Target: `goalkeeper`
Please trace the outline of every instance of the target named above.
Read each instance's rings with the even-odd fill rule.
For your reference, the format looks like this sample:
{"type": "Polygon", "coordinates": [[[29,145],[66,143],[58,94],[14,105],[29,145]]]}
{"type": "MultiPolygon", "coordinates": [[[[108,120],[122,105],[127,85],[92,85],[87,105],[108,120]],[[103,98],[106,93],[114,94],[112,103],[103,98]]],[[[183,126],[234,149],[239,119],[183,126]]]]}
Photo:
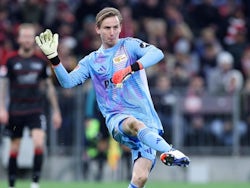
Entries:
{"type": "Polygon", "coordinates": [[[159,118],[154,108],[149,91],[145,70],[145,68],[152,66],[162,60],[164,56],[161,50],[136,38],[119,38],[122,24],[122,18],[120,13],[117,9],[110,7],[106,7],[99,12],[96,17],[96,33],[100,36],[102,43],[100,48],[81,59],[78,64],[72,72],[68,73],[67,72],[60,61],[57,51],[58,41],[58,34],[54,34],[48,29],[36,37],[36,42],[43,52],[51,62],[56,75],[62,87],[70,88],[83,83],[89,78],[91,78],[95,89],[97,102],[102,113],[106,120],[106,124],[109,132],[116,141],[129,147],[132,153],[133,169],[131,181],[128,188],[144,187],[148,178],[149,174],[155,163],[156,159],[156,150],[162,153],[160,157],[162,162],[169,166],[182,166],[184,167],[189,165],[189,158],[179,151],[174,149],[160,136],[163,132],[163,128],[159,118]]]}

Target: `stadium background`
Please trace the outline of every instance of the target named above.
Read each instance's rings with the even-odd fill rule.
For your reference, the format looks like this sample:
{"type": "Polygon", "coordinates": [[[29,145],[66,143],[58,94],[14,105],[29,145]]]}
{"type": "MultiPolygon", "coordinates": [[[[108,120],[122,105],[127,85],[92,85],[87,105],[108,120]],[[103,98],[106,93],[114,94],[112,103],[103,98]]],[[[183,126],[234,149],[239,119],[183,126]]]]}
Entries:
{"type": "MultiPolygon", "coordinates": [[[[121,37],[131,36],[140,38],[162,49],[165,54],[165,59],[155,66],[147,70],[150,88],[155,105],[166,131],[165,137],[169,142],[189,155],[192,161],[191,166],[186,169],[164,167],[159,161],[150,178],[154,182],[177,182],[196,183],[219,182],[250,182],[250,176],[250,55],[249,40],[250,36],[249,27],[250,2],[246,0],[137,0],[115,0],[111,1],[95,0],[1,0],[0,5],[0,65],[9,52],[17,48],[16,39],[17,28],[20,23],[27,22],[35,23],[39,32],[47,28],[59,33],[61,42],[59,47],[62,61],[69,63],[64,66],[70,71],[79,59],[98,47],[100,42],[94,31],[94,16],[103,6],[113,6],[120,9],[124,18],[124,22],[121,37]],[[227,51],[233,56],[233,62],[226,74],[216,74],[220,68],[217,58],[223,51],[227,51]]],[[[82,167],[83,153],[85,149],[84,138],[84,125],[86,117],[86,95],[91,87],[91,83],[71,89],[62,89],[54,79],[57,88],[60,104],[64,119],[62,128],[56,132],[48,125],[47,148],[42,180],[47,181],[71,182],[76,181],[94,181],[94,173],[99,170],[95,161],[88,161],[92,165],[89,173],[89,179],[85,180],[82,173],[82,167]]],[[[128,180],[126,158],[114,145],[113,158],[118,159],[117,164],[105,163],[103,181],[123,182],[128,180]]],[[[22,145],[21,154],[18,160],[20,167],[21,178],[28,181],[31,166],[32,152],[30,148],[30,140],[27,131],[22,145]]],[[[0,144],[0,183],[4,182],[6,178],[6,166],[9,140],[4,135],[3,127],[1,125],[0,144]]],[[[49,119],[50,107],[47,114],[49,119]]],[[[238,186],[231,183],[233,187],[238,186]]]]}

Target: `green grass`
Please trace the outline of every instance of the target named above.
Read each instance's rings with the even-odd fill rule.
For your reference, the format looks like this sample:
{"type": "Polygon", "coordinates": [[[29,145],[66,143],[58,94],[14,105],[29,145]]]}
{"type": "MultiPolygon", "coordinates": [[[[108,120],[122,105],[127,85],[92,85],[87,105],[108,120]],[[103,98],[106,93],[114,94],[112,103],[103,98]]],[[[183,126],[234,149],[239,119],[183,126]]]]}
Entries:
{"type": "MultiPolygon", "coordinates": [[[[250,183],[234,183],[230,182],[226,183],[215,183],[199,184],[179,182],[155,182],[149,181],[146,187],[149,188],[248,188],[250,187],[250,183]]],[[[104,182],[100,183],[88,182],[54,182],[42,181],[40,185],[40,188],[127,188],[129,183],[125,182],[104,182]]],[[[30,184],[30,182],[26,181],[18,181],[16,185],[17,188],[29,188],[30,184]]],[[[3,183],[1,179],[0,187],[3,188],[7,187],[7,182],[3,183]]]]}

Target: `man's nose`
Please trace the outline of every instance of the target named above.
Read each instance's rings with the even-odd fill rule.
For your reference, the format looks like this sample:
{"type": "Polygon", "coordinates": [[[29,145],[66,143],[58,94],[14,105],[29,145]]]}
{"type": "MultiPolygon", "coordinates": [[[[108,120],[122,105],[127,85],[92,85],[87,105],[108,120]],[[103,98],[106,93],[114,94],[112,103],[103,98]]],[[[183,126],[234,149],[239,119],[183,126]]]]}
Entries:
{"type": "Polygon", "coordinates": [[[114,33],[114,29],[112,27],[110,30],[110,34],[113,35],[114,33]]]}

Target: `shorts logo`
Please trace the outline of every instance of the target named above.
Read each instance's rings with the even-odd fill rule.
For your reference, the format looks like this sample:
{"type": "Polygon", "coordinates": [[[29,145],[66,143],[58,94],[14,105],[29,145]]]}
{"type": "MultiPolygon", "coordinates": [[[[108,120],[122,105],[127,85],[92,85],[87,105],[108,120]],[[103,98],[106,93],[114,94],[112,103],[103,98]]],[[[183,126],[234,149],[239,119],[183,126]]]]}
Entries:
{"type": "Polygon", "coordinates": [[[150,154],[152,154],[152,152],[151,148],[149,148],[145,150],[144,151],[150,154]]]}

